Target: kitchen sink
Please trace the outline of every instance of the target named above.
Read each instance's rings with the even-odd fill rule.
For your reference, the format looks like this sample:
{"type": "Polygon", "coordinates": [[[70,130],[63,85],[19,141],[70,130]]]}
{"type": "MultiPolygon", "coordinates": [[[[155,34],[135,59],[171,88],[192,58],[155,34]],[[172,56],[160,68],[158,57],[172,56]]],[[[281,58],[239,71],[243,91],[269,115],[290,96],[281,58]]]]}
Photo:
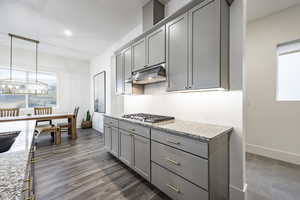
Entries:
{"type": "Polygon", "coordinates": [[[12,145],[15,141],[16,137],[18,136],[21,131],[13,131],[9,132],[0,132],[0,153],[2,153],[8,151],[12,145]]]}

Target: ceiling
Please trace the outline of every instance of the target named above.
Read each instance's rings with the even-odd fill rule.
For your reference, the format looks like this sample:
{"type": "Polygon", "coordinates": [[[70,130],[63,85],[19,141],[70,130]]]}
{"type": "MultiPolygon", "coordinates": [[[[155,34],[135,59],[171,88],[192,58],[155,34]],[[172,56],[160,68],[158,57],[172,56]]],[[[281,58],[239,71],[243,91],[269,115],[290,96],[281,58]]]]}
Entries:
{"type": "Polygon", "coordinates": [[[247,21],[252,21],[272,14],[278,12],[282,10],[293,6],[297,4],[300,4],[300,0],[247,0],[247,21]]]}
{"type": "MultiPolygon", "coordinates": [[[[40,51],[67,57],[70,57],[83,60],[88,60],[100,54],[135,27],[141,23],[141,18],[142,6],[149,0],[0,0],[0,44],[9,45],[9,39],[6,33],[10,32],[42,41],[39,47],[40,51]],[[72,30],[72,37],[67,37],[64,33],[65,30],[72,30]]],[[[248,22],[271,14],[300,3],[300,0],[248,0],[247,11],[248,22]]]]}
{"type": "Polygon", "coordinates": [[[141,23],[141,18],[142,6],[149,0],[0,0],[0,44],[9,44],[8,32],[36,39],[41,41],[40,50],[46,52],[59,55],[86,60],[90,59],[102,52],[135,27],[141,23]],[[72,37],[67,37],[64,33],[65,30],[72,30],[72,37]]]}

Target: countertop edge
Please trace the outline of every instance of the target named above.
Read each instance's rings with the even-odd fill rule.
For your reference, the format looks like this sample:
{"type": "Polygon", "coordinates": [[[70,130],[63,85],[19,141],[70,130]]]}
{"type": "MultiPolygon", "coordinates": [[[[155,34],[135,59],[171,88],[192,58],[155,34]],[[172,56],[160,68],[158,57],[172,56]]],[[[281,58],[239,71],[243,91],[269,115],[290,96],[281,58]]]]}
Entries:
{"type": "MultiPolygon", "coordinates": [[[[231,135],[233,130],[233,127],[227,127],[228,129],[219,133],[214,137],[210,138],[204,136],[196,135],[195,135],[191,133],[179,131],[173,129],[158,127],[148,123],[146,123],[139,121],[127,119],[123,118],[119,116],[114,116],[110,114],[104,114],[104,116],[110,118],[120,120],[137,124],[147,127],[152,128],[158,130],[165,131],[169,133],[173,134],[190,138],[195,139],[202,141],[206,141],[208,142],[220,136],[220,135],[227,134],[228,134],[230,138],[231,135]]],[[[206,124],[212,126],[221,126],[219,125],[205,123],[202,123],[202,124],[206,124]]],[[[189,121],[192,122],[194,121],[189,121]]],[[[197,123],[199,122],[194,122],[197,123]]],[[[223,127],[225,127],[224,125],[223,127]]]]}

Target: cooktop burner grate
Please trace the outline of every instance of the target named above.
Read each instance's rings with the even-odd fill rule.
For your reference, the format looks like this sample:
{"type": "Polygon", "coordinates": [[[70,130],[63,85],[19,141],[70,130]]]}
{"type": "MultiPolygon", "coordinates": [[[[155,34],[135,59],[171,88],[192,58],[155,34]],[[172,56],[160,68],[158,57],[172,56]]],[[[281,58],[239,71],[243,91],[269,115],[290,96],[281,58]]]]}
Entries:
{"type": "Polygon", "coordinates": [[[145,122],[154,123],[175,119],[174,117],[166,116],[155,115],[143,113],[137,113],[135,114],[129,114],[121,116],[124,117],[122,118],[137,120],[145,122]]]}

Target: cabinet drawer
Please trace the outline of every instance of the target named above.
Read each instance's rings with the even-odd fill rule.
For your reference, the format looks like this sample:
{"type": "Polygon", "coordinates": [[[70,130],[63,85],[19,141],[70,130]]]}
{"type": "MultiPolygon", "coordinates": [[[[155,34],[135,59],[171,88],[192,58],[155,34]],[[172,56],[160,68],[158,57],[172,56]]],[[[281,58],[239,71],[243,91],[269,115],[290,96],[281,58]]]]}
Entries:
{"type": "Polygon", "coordinates": [[[150,138],[150,128],[145,127],[140,125],[128,122],[122,121],[120,121],[119,124],[119,128],[121,128],[122,129],[136,134],[147,138],[150,138]]]}
{"type": "Polygon", "coordinates": [[[107,117],[104,117],[104,124],[105,124],[116,127],[117,129],[118,127],[118,120],[116,119],[111,118],[107,117]]]}
{"type": "Polygon", "coordinates": [[[196,200],[194,199],[208,200],[208,192],[187,181],[173,173],[167,170],[152,162],[152,184],[153,184],[158,188],[165,193],[170,197],[175,200],[196,200]]]}
{"type": "Polygon", "coordinates": [[[154,140],[164,144],[186,151],[205,158],[208,158],[208,144],[195,139],[192,139],[182,136],[175,135],[170,133],[161,131],[154,129],[152,129],[151,134],[151,138],[154,140]]]}
{"type": "Polygon", "coordinates": [[[204,159],[182,151],[169,146],[152,141],[151,144],[151,160],[157,163],[175,173],[181,176],[199,186],[205,189],[208,189],[208,160],[204,159]]]}

